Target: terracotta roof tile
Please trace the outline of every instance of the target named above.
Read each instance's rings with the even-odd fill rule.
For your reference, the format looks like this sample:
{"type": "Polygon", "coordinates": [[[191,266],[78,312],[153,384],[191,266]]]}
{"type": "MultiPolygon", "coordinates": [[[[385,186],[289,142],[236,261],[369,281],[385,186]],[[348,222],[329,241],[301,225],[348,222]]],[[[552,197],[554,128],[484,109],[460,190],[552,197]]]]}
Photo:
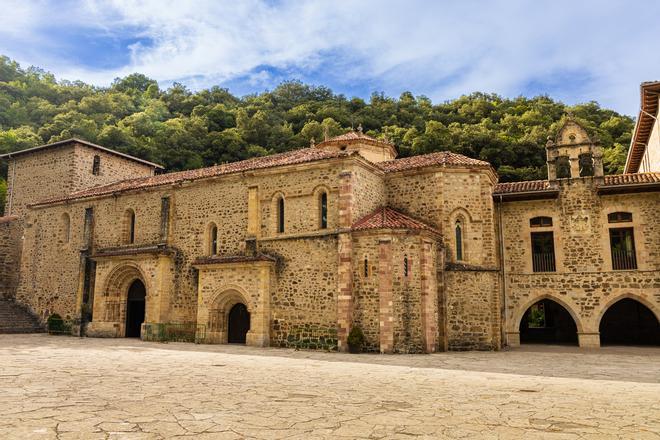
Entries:
{"type": "Polygon", "coordinates": [[[541,191],[550,189],[548,180],[536,180],[532,181],[511,182],[501,183],[497,184],[494,190],[494,194],[500,194],[522,192],[541,191]]]}
{"type": "Polygon", "coordinates": [[[349,153],[311,148],[304,148],[283,153],[261,157],[205,168],[169,173],[148,177],[125,180],[72,193],[67,196],[38,202],[34,205],[42,205],[81,198],[106,195],[129,190],[150,188],[159,186],[241,172],[316,161],[326,159],[349,156],[349,153]]]}
{"type": "Polygon", "coordinates": [[[446,151],[427,154],[382,162],[375,164],[380,168],[386,172],[393,172],[406,170],[429,166],[465,166],[485,168],[489,168],[492,166],[487,162],[470,158],[463,155],[446,151]]]}
{"type": "MultiPolygon", "coordinates": [[[[604,176],[603,186],[660,183],[660,172],[653,172],[649,173],[642,173],[626,174],[608,175],[604,176]]],[[[533,181],[510,182],[497,184],[493,194],[503,194],[525,192],[543,191],[551,189],[548,180],[537,180],[533,181]]]]}
{"type": "Polygon", "coordinates": [[[656,183],[660,183],[660,172],[650,172],[648,173],[620,174],[616,175],[608,175],[604,177],[604,185],[624,185],[633,184],[656,183]]]}
{"type": "Polygon", "coordinates": [[[400,229],[423,230],[435,233],[440,234],[438,230],[427,224],[412,218],[400,212],[388,207],[381,207],[356,222],[352,226],[352,230],[358,231],[362,230],[383,229],[400,229]]]}

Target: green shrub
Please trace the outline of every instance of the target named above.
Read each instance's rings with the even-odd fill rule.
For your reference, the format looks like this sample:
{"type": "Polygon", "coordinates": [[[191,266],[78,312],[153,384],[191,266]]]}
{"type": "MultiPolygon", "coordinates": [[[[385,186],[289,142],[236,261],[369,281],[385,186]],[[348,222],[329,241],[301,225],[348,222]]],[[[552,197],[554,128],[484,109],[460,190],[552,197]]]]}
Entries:
{"type": "Polygon", "coordinates": [[[358,353],[361,351],[365,341],[365,337],[360,327],[359,326],[355,326],[351,328],[347,341],[349,346],[350,352],[354,353],[358,353]]]}

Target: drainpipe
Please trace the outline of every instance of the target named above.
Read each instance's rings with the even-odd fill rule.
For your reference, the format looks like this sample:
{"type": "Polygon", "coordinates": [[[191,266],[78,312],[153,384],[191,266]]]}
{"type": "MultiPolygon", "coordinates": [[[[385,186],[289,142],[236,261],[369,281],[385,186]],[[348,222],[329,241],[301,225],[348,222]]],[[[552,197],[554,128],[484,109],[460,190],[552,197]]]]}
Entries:
{"type": "Polygon", "coordinates": [[[501,314],[502,324],[501,336],[502,338],[503,346],[507,346],[506,333],[506,278],[504,268],[504,253],[502,221],[502,205],[503,201],[501,193],[499,196],[498,213],[498,225],[500,264],[501,284],[502,306],[501,314]]]}

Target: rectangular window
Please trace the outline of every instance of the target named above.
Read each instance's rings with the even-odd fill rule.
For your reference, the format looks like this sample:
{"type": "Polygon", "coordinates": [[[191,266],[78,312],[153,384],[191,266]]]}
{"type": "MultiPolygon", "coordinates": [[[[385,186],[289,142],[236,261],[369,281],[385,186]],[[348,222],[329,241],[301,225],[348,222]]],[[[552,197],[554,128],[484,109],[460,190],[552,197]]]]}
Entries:
{"type": "Polygon", "coordinates": [[[610,239],[612,262],[612,266],[613,270],[628,270],[637,269],[633,228],[612,228],[610,231],[610,239]]]}
{"type": "Polygon", "coordinates": [[[556,272],[555,264],[554,241],[553,232],[533,232],[531,235],[533,271],[536,272],[556,272]]]}
{"type": "Polygon", "coordinates": [[[93,165],[92,174],[98,176],[100,173],[100,156],[96,155],[95,155],[93,159],[93,165]]]}

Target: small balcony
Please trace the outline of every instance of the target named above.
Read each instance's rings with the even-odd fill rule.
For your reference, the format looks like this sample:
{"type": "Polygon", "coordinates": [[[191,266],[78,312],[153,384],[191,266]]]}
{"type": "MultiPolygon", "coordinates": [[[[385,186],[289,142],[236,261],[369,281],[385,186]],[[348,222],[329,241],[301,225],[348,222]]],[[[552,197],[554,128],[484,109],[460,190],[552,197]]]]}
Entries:
{"type": "Polygon", "coordinates": [[[613,270],[633,270],[637,269],[636,256],[634,251],[612,250],[612,264],[613,270]]]}
{"type": "Polygon", "coordinates": [[[555,257],[554,253],[533,253],[532,256],[533,268],[533,272],[556,272],[555,257]]]}

